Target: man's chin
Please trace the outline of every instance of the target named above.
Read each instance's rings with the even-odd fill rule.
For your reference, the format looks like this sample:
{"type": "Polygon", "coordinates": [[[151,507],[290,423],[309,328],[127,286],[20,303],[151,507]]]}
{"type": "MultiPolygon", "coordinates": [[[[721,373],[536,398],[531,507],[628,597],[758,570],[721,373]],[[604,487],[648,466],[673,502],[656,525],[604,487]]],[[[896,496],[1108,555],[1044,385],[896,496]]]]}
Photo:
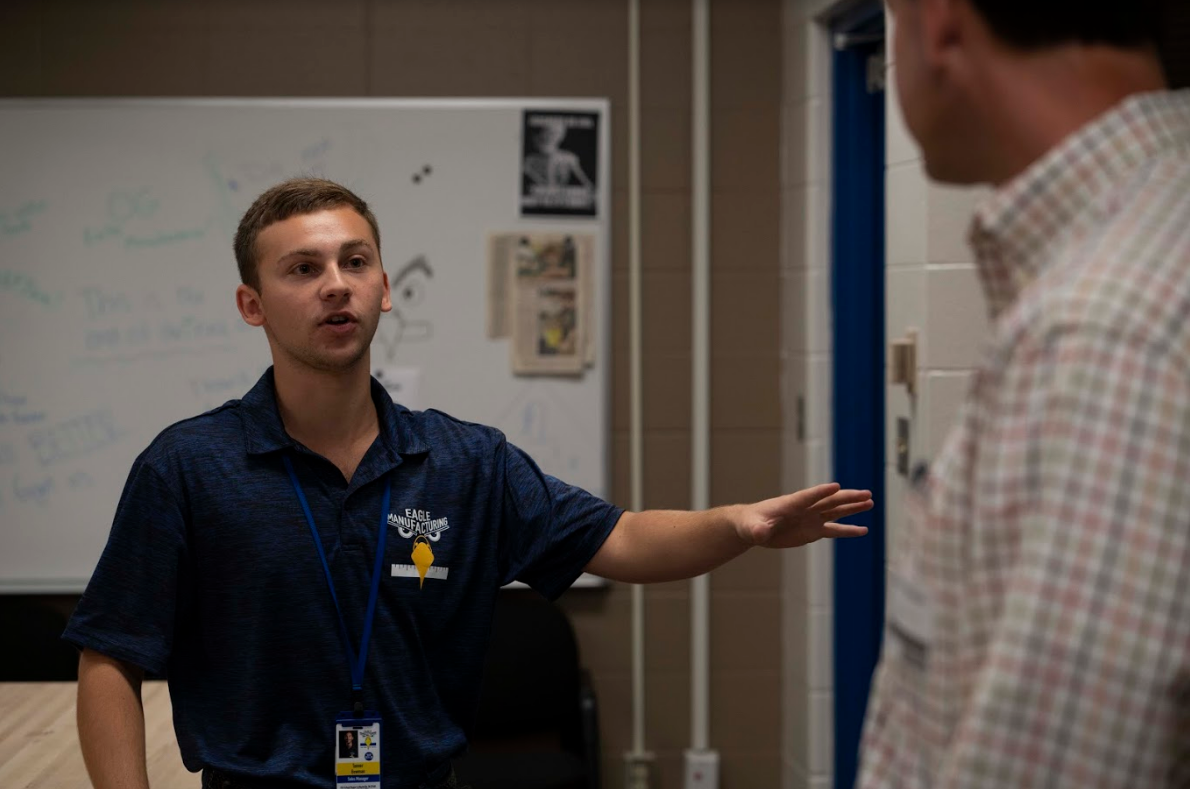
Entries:
{"type": "Polygon", "coordinates": [[[938,183],[956,186],[964,186],[977,184],[985,181],[972,168],[969,163],[948,161],[943,157],[936,157],[924,156],[924,168],[927,175],[931,180],[938,183]]]}
{"type": "Polygon", "coordinates": [[[362,364],[367,365],[368,347],[362,349],[344,349],[342,353],[327,352],[306,356],[301,359],[305,366],[323,373],[345,373],[356,369],[362,364]]]}
{"type": "Polygon", "coordinates": [[[957,186],[971,186],[990,182],[992,178],[985,161],[965,146],[955,147],[945,146],[922,146],[922,156],[925,172],[930,179],[939,183],[957,186]]]}

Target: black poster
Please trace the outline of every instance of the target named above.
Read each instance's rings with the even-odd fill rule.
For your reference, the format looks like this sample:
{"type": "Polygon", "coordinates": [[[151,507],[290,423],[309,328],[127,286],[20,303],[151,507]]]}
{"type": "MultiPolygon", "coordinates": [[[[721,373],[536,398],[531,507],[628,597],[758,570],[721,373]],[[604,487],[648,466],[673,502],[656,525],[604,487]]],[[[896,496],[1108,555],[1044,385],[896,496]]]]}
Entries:
{"type": "Polygon", "coordinates": [[[522,216],[553,215],[595,217],[597,213],[598,185],[598,114],[593,112],[526,110],[523,116],[522,155],[520,205],[522,216]]]}

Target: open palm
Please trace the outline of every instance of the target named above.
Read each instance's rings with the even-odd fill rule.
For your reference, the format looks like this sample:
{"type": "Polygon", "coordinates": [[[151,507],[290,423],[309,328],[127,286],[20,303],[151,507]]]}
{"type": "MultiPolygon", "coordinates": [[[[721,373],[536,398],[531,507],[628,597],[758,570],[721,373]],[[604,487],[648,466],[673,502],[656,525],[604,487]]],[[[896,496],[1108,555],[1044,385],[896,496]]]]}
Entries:
{"type": "Polygon", "coordinates": [[[869,490],[841,490],[838,483],[829,483],[748,505],[738,527],[740,537],[748,544],[773,548],[787,548],[805,545],[823,538],[855,537],[865,535],[868,531],[866,527],[837,523],[838,520],[871,509],[874,505],[869,490]]]}

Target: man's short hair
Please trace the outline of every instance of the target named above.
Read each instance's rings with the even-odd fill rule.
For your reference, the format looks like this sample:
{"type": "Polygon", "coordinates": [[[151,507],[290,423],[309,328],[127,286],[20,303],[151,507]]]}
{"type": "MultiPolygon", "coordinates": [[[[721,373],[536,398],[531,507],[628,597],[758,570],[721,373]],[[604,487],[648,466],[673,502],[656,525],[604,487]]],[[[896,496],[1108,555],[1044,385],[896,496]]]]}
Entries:
{"type": "Polygon", "coordinates": [[[242,217],[234,238],[233,246],[241,281],[259,291],[260,283],[256,244],[260,232],[270,225],[294,216],[349,206],[362,216],[370,225],[379,253],[380,237],[377,220],[365,201],[344,186],[329,180],[318,178],[294,178],[273,186],[260,195],[242,217]]]}
{"type": "Polygon", "coordinates": [[[1161,0],[969,0],[997,36],[1010,45],[1028,50],[1069,43],[1098,44],[1132,49],[1156,44],[1160,35],[1161,0]]]}

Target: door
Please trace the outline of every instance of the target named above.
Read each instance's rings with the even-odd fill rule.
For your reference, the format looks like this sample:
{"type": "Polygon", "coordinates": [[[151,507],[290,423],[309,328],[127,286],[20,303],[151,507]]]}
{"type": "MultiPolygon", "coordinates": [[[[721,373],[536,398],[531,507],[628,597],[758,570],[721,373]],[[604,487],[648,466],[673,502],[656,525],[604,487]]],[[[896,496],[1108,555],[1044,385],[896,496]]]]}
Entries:
{"type": "Polygon", "coordinates": [[[876,508],[852,520],[870,528],[866,538],[834,542],[834,787],[851,789],[856,779],[858,750],[872,673],[879,656],[883,628],[885,545],[885,373],[884,268],[885,165],[884,18],[882,2],[871,2],[837,20],[831,30],[834,43],[832,112],[833,130],[832,195],[833,437],[834,478],[845,487],[872,489],[876,508]]]}

